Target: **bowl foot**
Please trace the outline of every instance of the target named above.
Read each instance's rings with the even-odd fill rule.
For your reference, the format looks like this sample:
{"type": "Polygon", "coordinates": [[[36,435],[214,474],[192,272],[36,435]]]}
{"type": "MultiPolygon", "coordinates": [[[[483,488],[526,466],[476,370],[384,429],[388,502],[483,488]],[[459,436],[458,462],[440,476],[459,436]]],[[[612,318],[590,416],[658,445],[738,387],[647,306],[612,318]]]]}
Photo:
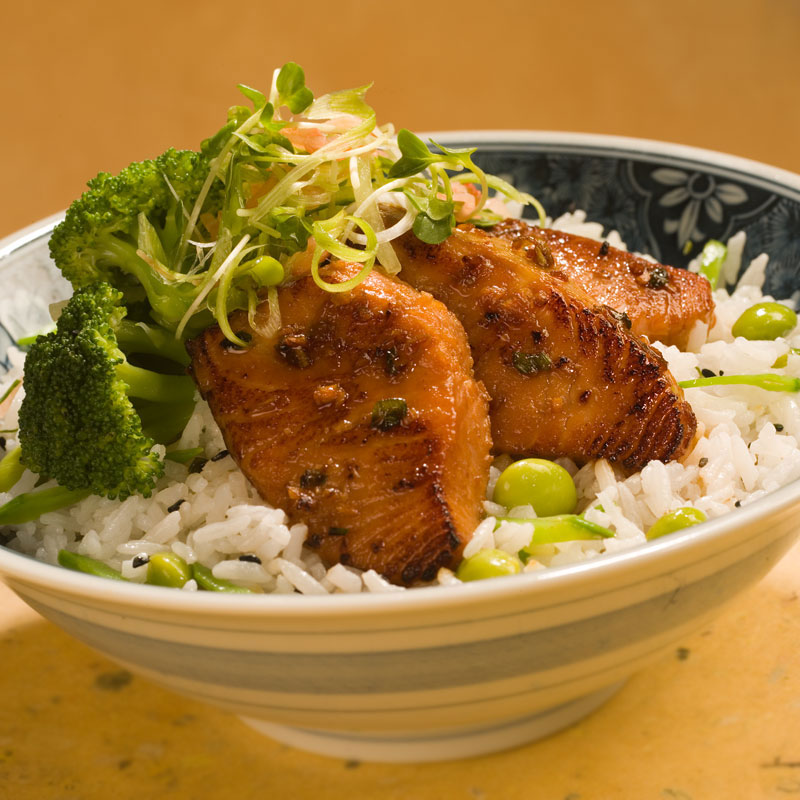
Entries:
{"type": "Polygon", "coordinates": [[[444,761],[488,754],[526,744],[556,733],[588,715],[609,699],[625,682],[619,682],[567,703],[523,717],[485,725],[446,729],[384,733],[377,732],[361,734],[355,731],[318,730],[294,727],[249,717],[240,717],[248,726],[271,738],[302,750],[330,757],[372,762],[405,763],[444,761]]]}

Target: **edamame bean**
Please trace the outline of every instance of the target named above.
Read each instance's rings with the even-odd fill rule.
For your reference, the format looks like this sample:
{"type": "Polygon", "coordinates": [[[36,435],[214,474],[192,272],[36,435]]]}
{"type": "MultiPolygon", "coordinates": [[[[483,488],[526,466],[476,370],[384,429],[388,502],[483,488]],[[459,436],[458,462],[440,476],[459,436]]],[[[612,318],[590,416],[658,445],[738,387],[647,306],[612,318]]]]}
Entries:
{"type": "Polygon", "coordinates": [[[70,569],[104,578],[108,578],[118,580],[125,580],[120,572],[98,560],[63,549],[58,552],[57,560],[60,565],[70,569]]]}
{"type": "Polygon", "coordinates": [[[186,582],[192,578],[192,569],[183,558],[172,552],[161,552],[150,556],[147,568],[146,583],[154,585],[176,588],[181,588],[186,582]]]}
{"type": "Polygon", "coordinates": [[[682,507],[666,514],[659,518],[649,529],[646,534],[647,539],[651,540],[703,522],[707,519],[706,515],[701,511],[691,507],[682,507]]]}
{"type": "Polygon", "coordinates": [[[250,588],[237,585],[225,579],[216,578],[213,574],[212,570],[198,563],[194,563],[191,567],[192,572],[192,576],[198,584],[198,588],[202,590],[232,593],[254,593],[250,588]]]}
{"type": "Polygon", "coordinates": [[[551,461],[535,458],[527,458],[514,462],[502,472],[494,489],[493,501],[508,508],[525,505],[531,505],[539,517],[573,513],[577,503],[577,492],[573,481],[566,469],[551,461]]]}
{"type": "Polygon", "coordinates": [[[744,311],[732,327],[732,334],[750,340],[774,340],[789,333],[797,324],[797,315],[793,310],[782,304],[773,302],[763,302],[754,305],[744,311]]]}
{"type": "Polygon", "coordinates": [[[465,582],[509,575],[518,574],[522,568],[522,564],[517,557],[498,549],[486,549],[478,552],[462,561],[456,571],[456,577],[465,582]]]}

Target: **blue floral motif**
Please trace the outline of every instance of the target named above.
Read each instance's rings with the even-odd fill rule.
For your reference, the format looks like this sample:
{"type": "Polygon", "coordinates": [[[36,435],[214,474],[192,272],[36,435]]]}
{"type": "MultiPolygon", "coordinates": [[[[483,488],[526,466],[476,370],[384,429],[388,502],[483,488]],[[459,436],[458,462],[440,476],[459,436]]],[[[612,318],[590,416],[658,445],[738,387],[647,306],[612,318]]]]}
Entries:
{"type": "MultiPolygon", "coordinates": [[[[629,155],[599,154],[592,148],[583,151],[576,145],[573,152],[546,153],[547,145],[536,144],[529,147],[515,145],[483,152],[479,161],[485,169],[507,175],[516,186],[535,195],[543,204],[548,214],[553,217],[578,208],[585,210],[589,219],[603,224],[605,228],[618,230],[630,249],[647,252],[663,262],[684,267],[709,238],[725,240],[738,230],[751,231],[768,245],[772,260],[780,259],[770,279],[775,286],[798,285],[797,235],[785,233],[795,229],[799,203],[788,198],[783,200],[761,182],[749,182],[745,174],[732,175],[723,169],[681,159],[633,153],[629,155]]],[[[755,245],[748,244],[747,254],[755,245]]]]}
{"type": "Polygon", "coordinates": [[[665,167],[652,170],[652,180],[668,189],[658,200],[660,206],[677,214],[675,217],[668,211],[663,223],[664,233],[677,235],[678,245],[682,250],[690,240],[699,244],[711,237],[701,227],[701,218],[705,216],[718,226],[724,221],[724,205],[740,205],[746,202],[748,198],[747,192],[740,186],[727,181],[718,181],[714,176],[697,171],[689,172],[675,168],[665,167]]]}
{"type": "Polygon", "coordinates": [[[770,213],[759,218],[745,228],[747,239],[743,259],[745,263],[763,252],[769,254],[770,260],[763,291],[779,298],[789,297],[800,289],[800,204],[783,198],[773,207],[770,213]]]}

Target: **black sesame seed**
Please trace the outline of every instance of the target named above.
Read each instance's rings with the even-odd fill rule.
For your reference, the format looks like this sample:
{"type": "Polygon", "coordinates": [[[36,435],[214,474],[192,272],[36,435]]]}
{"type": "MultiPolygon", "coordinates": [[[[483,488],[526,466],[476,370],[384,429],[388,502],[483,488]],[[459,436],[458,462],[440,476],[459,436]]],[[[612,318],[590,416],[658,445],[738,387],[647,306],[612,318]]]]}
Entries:
{"type": "Polygon", "coordinates": [[[602,258],[608,254],[610,245],[608,241],[604,240],[601,245],[598,255],[602,258]]]}
{"type": "Polygon", "coordinates": [[[172,513],[176,511],[180,508],[182,504],[186,502],[185,499],[181,498],[167,508],[168,513],[172,513]]]}
{"type": "Polygon", "coordinates": [[[737,508],[741,507],[741,502],[742,501],[738,500],[736,502],[735,500],[734,506],[737,508]]]}
{"type": "Polygon", "coordinates": [[[709,369],[705,368],[701,370],[701,375],[704,377],[709,378],[716,377],[716,373],[709,369]]]}
{"type": "Polygon", "coordinates": [[[774,426],[776,431],[781,433],[784,429],[784,425],[780,423],[775,423],[774,426]]]}
{"type": "Polygon", "coordinates": [[[202,457],[194,458],[190,464],[188,472],[191,474],[200,473],[208,462],[208,459],[202,457]]]}
{"type": "Polygon", "coordinates": [[[239,561],[260,564],[262,563],[261,558],[254,554],[241,554],[238,558],[239,561]]]}
{"type": "Polygon", "coordinates": [[[300,486],[304,489],[313,488],[321,486],[326,482],[327,476],[324,470],[318,469],[308,469],[300,476],[300,486]]]}
{"type": "Polygon", "coordinates": [[[227,449],[223,449],[214,455],[211,459],[212,462],[216,462],[221,460],[231,455],[227,449]]]}
{"type": "Polygon", "coordinates": [[[141,567],[149,562],[149,556],[146,554],[139,554],[134,557],[132,561],[132,566],[135,568],[141,567]]]}
{"type": "Polygon", "coordinates": [[[705,467],[708,463],[709,459],[707,457],[703,457],[699,460],[698,465],[700,468],[705,467]]]}

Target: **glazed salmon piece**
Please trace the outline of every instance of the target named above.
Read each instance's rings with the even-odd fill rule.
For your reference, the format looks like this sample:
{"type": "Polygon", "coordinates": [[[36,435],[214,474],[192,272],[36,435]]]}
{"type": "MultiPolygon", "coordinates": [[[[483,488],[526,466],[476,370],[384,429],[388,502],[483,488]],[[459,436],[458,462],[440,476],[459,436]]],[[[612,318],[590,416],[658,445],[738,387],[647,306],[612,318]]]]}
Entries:
{"type": "Polygon", "coordinates": [[[606,458],[634,472],[651,460],[673,461],[687,452],[696,431],[696,418],[659,353],[629,331],[623,317],[589,297],[560,271],[537,267],[534,253],[514,248],[512,243],[475,229],[458,229],[440,245],[426,245],[410,233],[401,238],[397,250],[402,266],[401,276],[419,290],[429,292],[451,309],[466,329],[474,359],[476,377],[484,383],[489,394],[494,450],[519,455],[553,458],[567,455],[579,464],[596,457],[606,458]]]}
{"type": "Polygon", "coordinates": [[[536,248],[539,244],[539,262],[554,270],[562,272],[598,302],[626,314],[632,322],[632,332],[685,349],[692,330],[697,322],[712,326],[714,319],[714,306],[710,284],[705,277],[685,270],[655,263],[636,255],[581,236],[531,225],[521,220],[508,219],[488,230],[488,234],[508,240],[518,249],[536,248]]]}
{"type": "MultiPolygon", "coordinates": [[[[228,450],[263,498],[309,526],[308,545],[318,550],[326,564],[340,563],[378,571],[390,581],[405,585],[433,579],[439,567],[457,565],[463,545],[477,524],[488,479],[491,445],[486,391],[472,376],[472,360],[463,327],[441,303],[403,283],[373,271],[361,285],[349,292],[331,293],[318,288],[309,276],[279,290],[282,328],[269,338],[250,328],[242,311],[231,316],[232,329],[253,337],[246,351],[232,346],[215,326],[188,343],[193,375],[224,435],[228,450]]],[[[327,281],[339,283],[355,275],[361,266],[339,262],[322,271],[327,281]]]]}

